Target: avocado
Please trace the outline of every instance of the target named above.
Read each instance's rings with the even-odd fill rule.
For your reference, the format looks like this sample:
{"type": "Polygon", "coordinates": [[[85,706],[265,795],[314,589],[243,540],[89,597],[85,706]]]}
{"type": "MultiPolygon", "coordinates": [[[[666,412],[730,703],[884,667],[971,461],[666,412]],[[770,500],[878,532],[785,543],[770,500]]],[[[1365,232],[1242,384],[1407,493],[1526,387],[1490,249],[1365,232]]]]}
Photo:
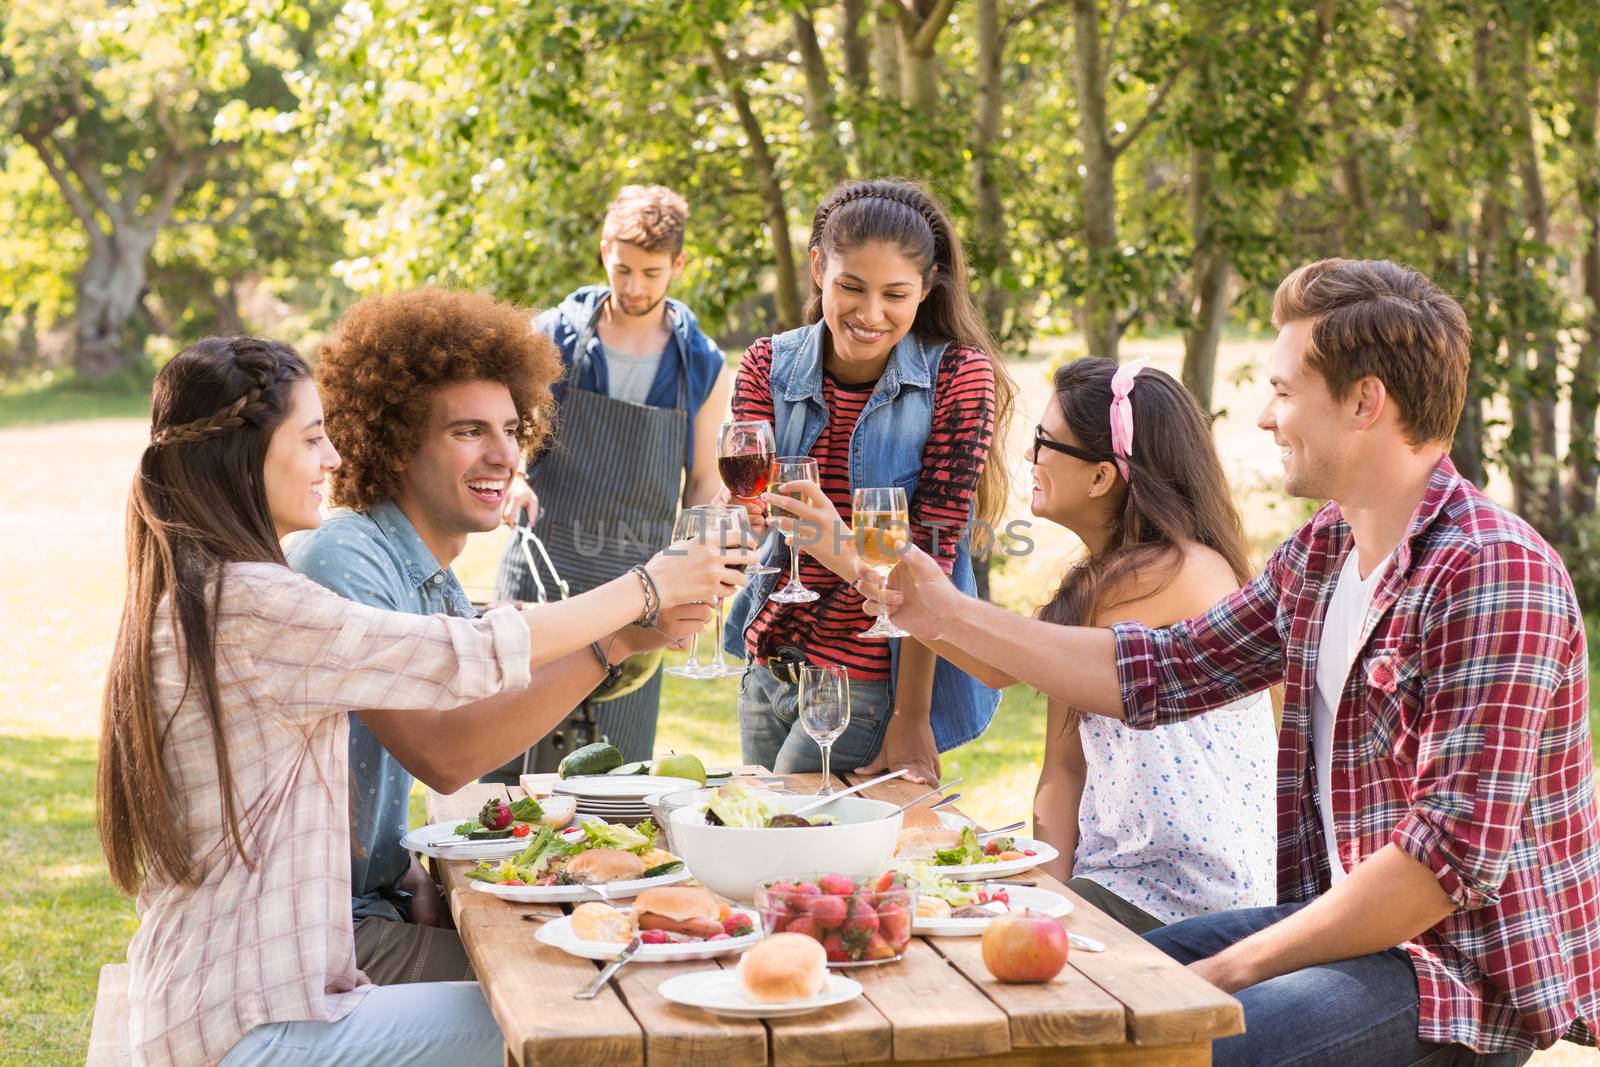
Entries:
{"type": "Polygon", "coordinates": [[[620,766],[623,761],[621,753],[616,747],[604,742],[596,742],[574,751],[562,759],[558,767],[558,776],[563,779],[579,776],[596,775],[603,775],[620,766]]]}

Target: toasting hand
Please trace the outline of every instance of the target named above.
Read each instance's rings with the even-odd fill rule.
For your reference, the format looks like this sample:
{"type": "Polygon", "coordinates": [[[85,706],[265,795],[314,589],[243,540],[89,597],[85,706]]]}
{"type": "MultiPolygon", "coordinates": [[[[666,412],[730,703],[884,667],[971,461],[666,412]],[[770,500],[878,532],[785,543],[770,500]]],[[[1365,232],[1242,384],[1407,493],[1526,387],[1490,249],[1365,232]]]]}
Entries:
{"type": "Polygon", "coordinates": [[[676,542],[655,556],[644,566],[657,587],[663,609],[693,603],[708,603],[734,594],[747,580],[741,568],[758,562],[754,539],[746,526],[741,530],[731,527],[722,528],[718,536],[676,542]]]}
{"type": "Polygon", "coordinates": [[[934,640],[940,639],[946,621],[957,616],[965,597],[953,584],[936,561],[914,545],[908,545],[900,557],[900,562],[887,580],[863,560],[856,561],[856,587],[864,597],[864,612],[876,615],[885,605],[893,622],[916,637],[934,640]]]}

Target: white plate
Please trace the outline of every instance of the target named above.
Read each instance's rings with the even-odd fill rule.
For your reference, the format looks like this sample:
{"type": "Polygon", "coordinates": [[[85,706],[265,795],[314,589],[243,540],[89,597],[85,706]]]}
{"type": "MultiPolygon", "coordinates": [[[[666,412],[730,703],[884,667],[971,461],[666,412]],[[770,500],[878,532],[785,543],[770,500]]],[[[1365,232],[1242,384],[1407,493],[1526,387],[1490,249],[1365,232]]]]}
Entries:
{"type": "Polygon", "coordinates": [[[1028,838],[1016,837],[1014,846],[1017,851],[1032,849],[1037,854],[1010,861],[953,866],[930,865],[928,870],[958,881],[975,881],[1016,875],[1057,858],[1059,854],[1055,848],[1047,843],[1028,838]]]}
{"type": "MultiPolygon", "coordinates": [[[[750,909],[735,909],[736,913],[743,914],[751,921],[753,932],[747,936],[718,941],[656,944],[644,944],[632,958],[633,962],[676,962],[707,959],[746,950],[764,937],[759,914],[750,909]]],[[[572,929],[570,915],[543,923],[536,934],[537,940],[575,956],[595,960],[611,961],[626,945],[621,943],[589,941],[577,937],[572,929]]]]}
{"type": "MultiPolygon", "coordinates": [[[[1036,888],[1012,886],[1004,887],[1010,899],[1012,910],[1025,909],[1058,918],[1072,912],[1073,904],[1070,899],[1050,891],[1036,888]]],[[[990,920],[982,918],[952,919],[926,919],[918,917],[913,922],[913,934],[931,936],[966,936],[982,934],[990,920]]]]}
{"type": "MultiPolygon", "coordinates": [[[[471,888],[514,902],[528,903],[539,902],[545,903],[576,902],[601,899],[591,888],[584,885],[510,886],[468,879],[471,888]]],[[[601,887],[612,900],[633,897],[644,889],[674,884],[688,879],[690,875],[686,868],[675,872],[650,878],[627,880],[605,884],[601,887]]]]}
{"type": "Polygon", "coordinates": [[[855,980],[829,972],[822,992],[808,999],[774,1004],[763,1004],[747,999],[737,970],[712,970],[674,976],[662,982],[658,990],[665,999],[686,1006],[699,1008],[717,1015],[738,1018],[777,1018],[799,1015],[847,1002],[861,995],[863,987],[855,980]]]}
{"type": "Polygon", "coordinates": [[[696,781],[672,777],[642,775],[572,777],[552,785],[551,793],[585,798],[639,801],[648,796],[702,788],[696,781]]]}
{"type": "Polygon", "coordinates": [[[470,842],[456,836],[454,829],[463,819],[452,822],[431,824],[412,830],[401,839],[401,847],[408,851],[420,852],[431,857],[449,860],[468,860],[500,858],[515,855],[524,850],[531,836],[502,838],[479,842],[470,842]],[[440,843],[452,838],[454,843],[440,843]]]}

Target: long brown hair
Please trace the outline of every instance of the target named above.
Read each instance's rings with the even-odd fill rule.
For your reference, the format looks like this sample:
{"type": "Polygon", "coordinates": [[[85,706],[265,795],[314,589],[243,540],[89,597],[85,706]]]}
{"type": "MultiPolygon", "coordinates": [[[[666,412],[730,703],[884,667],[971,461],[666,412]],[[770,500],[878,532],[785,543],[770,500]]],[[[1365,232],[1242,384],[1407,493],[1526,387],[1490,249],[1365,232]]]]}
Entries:
{"type": "MultiPolygon", "coordinates": [[[[838,184],[815,213],[808,247],[819,251],[824,263],[829,255],[852,251],[871,241],[893,243],[908,260],[919,265],[928,294],[918,307],[912,330],[921,340],[960,344],[982,351],[991,363],[995,384],[994,428],[987,459],[976,493],[976,516],[991,529],[997,526],[1009,495],[1009,461],[1005,448],[1017,387],[997,355],[997,346],[972,300],[962,244],[941,204],[922,187],[910,181],[890,178],[838,184]]],[[[814,323],[822,318],[822,294],[813,276],[811,296],[805,310],[806,321],[814,323]]],[[[972,542],[981,550],[987,543],[976,536],[972,542]]]]}
{"type": "Polygon", "coordinates": [[[265,494],[264,463],[271,436],[288,412],[293,384],[311,375],[295,351],[278,342],[238,337],[205,339],[186,348],[157,374],[152,397],[151,441],[143,453],[130,492],[126,521],[127,592],[103,700],[97,781],[98,830],[112,880],[123,892],[135,893],[148,875],[176,884],[193,885],[198,878],[181,809],[162,755],[174,709],[158,708],[153,687],[152,638],[156,613],[166,597],[185,662],[185,698],[196,688],[210,723],[228,843],[249,866],[223,729],[214,655],[214,616],[221,590],[222,565],[229,562],[285,562],[265,494]]]}
{"type": "MultiPolygon", "coordinates": [[[[1251,571],[1242,524],[1207,421],[1191,394],[1178,381],[1161,371],[1147,368],[1139,373],[1128,398],[1135,415],[1132,453],[1128,458],[1130,473],[1103,552],[1084,559],[1069,570],[1052,600],[1039,611],[1040,619],[1064,625],[1090,625],[1095,616],[1132,598],[1106,601],[1107,592],[1134,571],[1157,575],[1163,588],[1177,577],[1182,565],[1184,543],[1200,543],[1220,553],[1241,585],[1250,577],[1251,571]]],[[[1054,394],[1071,432],[1084,449],[1109,457],[1113,455],[1110,423],[1111,381],[1119,366],[1109,359],[1085,357],[1061,367],[1053,380],[1054,394]]]]}

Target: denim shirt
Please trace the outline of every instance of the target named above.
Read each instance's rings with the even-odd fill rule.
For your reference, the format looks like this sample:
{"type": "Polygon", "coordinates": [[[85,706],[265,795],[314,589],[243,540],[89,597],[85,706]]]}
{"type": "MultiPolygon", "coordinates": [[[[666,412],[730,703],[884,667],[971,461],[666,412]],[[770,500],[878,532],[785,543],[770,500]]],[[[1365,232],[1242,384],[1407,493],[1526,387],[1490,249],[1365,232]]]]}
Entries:
{"type": "MultiPolygon", "coordinates": [[[[904,488],[908,499],[914,496],[921,474],[924,445],[931,430],[937,373],[948,342],[929,342],[908,333],[896,346],[851,435],[850,484],[854,487],[894,486],[904,488]]],[[[773,337],[770,381],[778,455],[808,455],[828,423],[822,387],[822,322],[773,337]]],[[[940,657],[935,666],[930,719],[938,749],[944,752],[980,736],[988,726],[999,702],[999,693],[940,657]]],[[[729,655],[744,657],[745,631],[781,575],[762,575],[752,578],[730,603],[723,643],[729,655]]],[[[958,543],[952,581],[964,594],[976,592],[969,553],[958,543]]],[[[781,551],[781,538],[769,537],[762,551],[762,563],[771,564],[781,551]]],[[[899,639],[891,639],[891,679],[898,671],[899,639]]]]}
{"type": "MultiPolygon", "coordinates": [[[[374,607],[411,614],[474,617],[476,612],[451,569],[441,567],[403,512],[389,500],[364,513],[339,508],[317,529],[291,536],[285,546],[289,567],[348,599],[374,607]]],[[[352,712],[349,734],[352,918],[377,917],[404,922],[409,911],[409,898],[395,890],[398,882],[409,870],[410,855],[398,844],[407,831],[413,777],[352,712]]]]}
{"type": "MultiPolygon", "coordinates": [[[[694,417],[708,397],[725,365],[724,355],[713,341],[701,330],[692,311],[678,299],[666,299],[671,335],[644,403],[651,407],[678,408],[680,378],[687,371],[684,393],[690,414],[685,470],[692,468],[694,417]]],[[[607,285],[589,285],[572,292],[557,306],[538,314],[533,325],[556,343],[568,376],[577,360],[577,343],[611,291],[607,285]]],[[[565,378],[552,386],[556,401],[561,401],[569,384],[591,392],[609,396],[608,367],[598,332],[590,330],[586,350],[587,358],[578,377],[570,381],[565,378]]]]}

